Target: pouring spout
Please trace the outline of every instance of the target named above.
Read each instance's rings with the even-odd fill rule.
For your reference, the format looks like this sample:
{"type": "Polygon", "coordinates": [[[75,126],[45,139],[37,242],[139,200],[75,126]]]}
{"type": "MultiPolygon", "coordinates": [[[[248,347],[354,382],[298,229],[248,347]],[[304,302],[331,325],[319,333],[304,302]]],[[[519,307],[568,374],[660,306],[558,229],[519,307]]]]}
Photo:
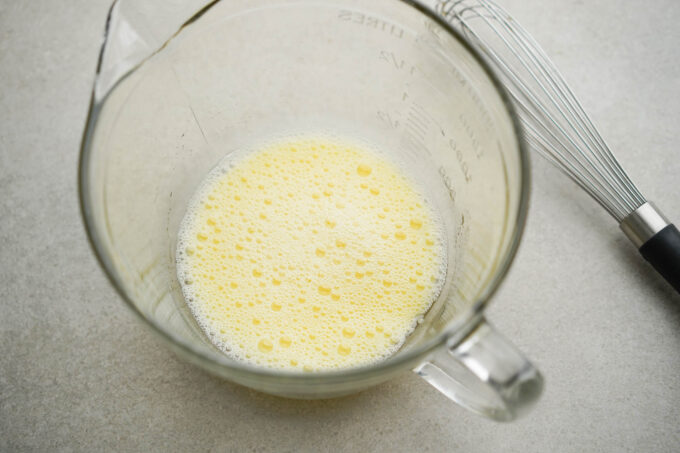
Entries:
{"type": "Polygon", "coordinates": [[[184,24],[191,21],[194,16],[213,4],[215,0],[152,0],[141,2],[126,0],[115,0],[111,7],[108,16],[97,68],[97,75],[94,87],[94,102],[100,102],[119,80],[161,48],[184,24]]]}

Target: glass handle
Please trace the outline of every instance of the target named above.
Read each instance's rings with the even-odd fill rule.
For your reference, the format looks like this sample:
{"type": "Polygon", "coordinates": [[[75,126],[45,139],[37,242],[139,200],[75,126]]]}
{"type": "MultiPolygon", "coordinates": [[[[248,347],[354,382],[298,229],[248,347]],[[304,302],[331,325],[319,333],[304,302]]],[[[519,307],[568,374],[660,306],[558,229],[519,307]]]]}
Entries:
{"type": "Polygon", "coordinates": [[[529,411],[541,394],[543,386],[543,379],[540,373],[524,356],[521,352],[489,324],[486,320],[482,319],[472,331],[461,341],[449,342],[435,350],[427,361],[417,367],[414,371],[441,392],[460,405],[472,411],[498,421],[511,421],[529,411]]]}

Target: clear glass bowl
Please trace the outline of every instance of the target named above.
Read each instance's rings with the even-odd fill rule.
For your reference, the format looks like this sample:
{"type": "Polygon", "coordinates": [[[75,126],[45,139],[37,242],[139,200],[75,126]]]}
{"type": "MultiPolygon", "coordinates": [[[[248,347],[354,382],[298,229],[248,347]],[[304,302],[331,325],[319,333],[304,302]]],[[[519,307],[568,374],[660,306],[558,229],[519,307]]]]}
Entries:
{"type": "Polygon", "coordinates": [[[438,16],[418,3],[395,0],[329,0],[325,1],[243,0],[152,4],[119,0],[111,9],[82,147],[80,167],[80,199],[87,232],[100,263],[127,305],[182,357],[222,377],[258,390],[287,397],[316,398],[351,394],[411,368],[457,403],[497,420],[511,420],[528,409],[539,397],[543,378],[524,356],[484,320],[482,311],[504,277],[516,251],[524,224],[529,190],[528,158],[517,119],[502,87],[476,52],[438,16]],[[448,245],[448,271],[442,293],[403,347],[389,359],[371,366],[331,372],[295,373],[256,367],[225,356],[207,340],[187,308],[176,277],[175,254],[177,231],[189,200],[203,177],[226,155],[253,142],[282,133],[326,131],[363,139],[395,154],[422,185],[444,221],[448,245]]]}

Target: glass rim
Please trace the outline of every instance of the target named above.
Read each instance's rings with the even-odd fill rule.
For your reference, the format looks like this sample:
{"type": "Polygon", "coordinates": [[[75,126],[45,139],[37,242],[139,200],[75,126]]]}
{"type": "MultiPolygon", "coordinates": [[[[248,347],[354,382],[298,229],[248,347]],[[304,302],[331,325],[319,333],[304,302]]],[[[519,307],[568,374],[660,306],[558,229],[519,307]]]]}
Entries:
{"type": "MultiPolygon", "coordinates": [[[[100,73],[104,50],[109,39],[108,23],[119,0],[114,0],[108,14],[106,28],[96,71],[93,90],[81,143],[78,167],[78,194],[81,216],[89,243],[99,264],[113,288],[137,317],[154,332],[181,354],[191,356],[193,361],[204,367],[215,364],[247,377],[258,379],[276,378],[305,384],[318,383],[349,382],[354,378],[387,373],[403,368],[415,362],[434,349],[459,334],[461,340],[468,331],[476,325],[481,313],[503,282],[515,257],[524,231],[528,209],[530,189],[530,169],[528,147],[516,110],[506,89],[489,65],[475,48],[456,30],[438,14],[416,0],[393,0],[409,6],[442,28],[465,49],[488,77],[510,118],[517,147],[520,167],[520,191],[514,227],[511,233],[511,239],[504,253],[497,257],[497,269],[479,295],[464,315],[450,322],[435,336],[416,347],[389,357],[382,361],[357,367],[309,372],[295,372],[257,366],[231,359],[227,355],[197,348],[142,313],[118,281],[117,273],[105,247],[98,238],[91,213],[91,201],[87,194],[89,170],[87,165],[91,153],[90,140],[101,107],[115,87],[166,45],[153,52],[119,78],[100,100],[96,100],[95,89],[100,73]]],[[[212,0],[183,23],[177,31],[165,43],[179,35],[183,29],[222,0],[212,0]]]]}

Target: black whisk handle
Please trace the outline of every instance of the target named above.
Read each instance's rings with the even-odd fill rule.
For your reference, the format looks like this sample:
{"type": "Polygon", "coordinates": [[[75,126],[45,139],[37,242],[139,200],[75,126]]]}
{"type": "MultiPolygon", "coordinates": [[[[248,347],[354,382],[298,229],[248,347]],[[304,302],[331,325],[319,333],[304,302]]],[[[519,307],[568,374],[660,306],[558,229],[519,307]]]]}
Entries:
{"type": "Polygon", "coordinates": [[[647,201],[625,217],[620,223],[620,227],[626,235],[638,249],[643,257],[671,284],[676,291],[680,294],[680,232],[663,214],[652,202],[647,201]]]}
{"type": "Polygon", "coordinates": [[[680,233],[674,224],[669,224],[664,228],[649,239],[639,248],[641,254],[675,289],[680,294],[680,233]]]}

